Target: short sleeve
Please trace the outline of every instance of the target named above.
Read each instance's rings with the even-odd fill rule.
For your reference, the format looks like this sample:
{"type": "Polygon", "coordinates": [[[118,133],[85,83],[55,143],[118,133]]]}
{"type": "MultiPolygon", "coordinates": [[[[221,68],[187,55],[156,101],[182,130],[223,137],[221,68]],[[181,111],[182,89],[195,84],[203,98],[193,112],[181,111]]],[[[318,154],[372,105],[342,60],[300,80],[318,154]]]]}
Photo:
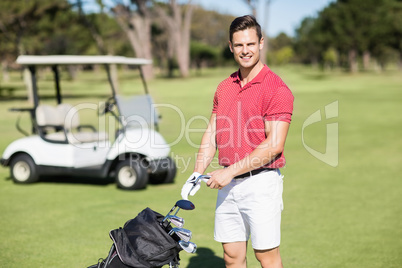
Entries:
{"type": "Polygon", "coordinates": [[[291,118],[293,111],[293,107],[294,97],[290,89],[286,86],[282,86],[277,88],[275,92],[269,100],[265,103],[263,113],[264,120],[269,121],[284,121],[289,123],[291,122],[291,118]]]}
{"type": "Polygon", "coordinates": [[[214,95],[213,104],[212,114],[213,113],[217,113],[218,105],[218,90],[217,90],[214,95]]]}

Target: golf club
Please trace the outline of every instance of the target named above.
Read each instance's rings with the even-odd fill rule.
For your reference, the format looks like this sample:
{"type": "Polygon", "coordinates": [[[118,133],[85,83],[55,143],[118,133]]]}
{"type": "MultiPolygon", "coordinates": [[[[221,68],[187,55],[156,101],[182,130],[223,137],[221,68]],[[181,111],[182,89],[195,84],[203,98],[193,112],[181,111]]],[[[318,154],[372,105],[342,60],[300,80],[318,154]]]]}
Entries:
{"type": "Polygon", "coordinates": [[[193,203],[191,201],[187,200],[178,200],[176,203],[179,208],[186,210],[193,210],[195,207],[193,203]]]}
{"type": "Polygon", "coordinates": [[[176,215],[180,209],[188,210],[192,210],[196,208],[195,207],[193,203],[191,201],[187,200],[180,200],[176,203],[178,207],[178,208],[175,213],[174,216],[176,216],[176,215]]]}
{"type": "Polygon", "coordinates": [[[179,243],[179,244],[183,250],[184,250],[189,253],[195,253],[197,249],[197,245],[196,244],[192,242],[188,242],[180,240],[179,243]]]}
{"type": "Polygon", "coordinates": [[[167,218],[168,222],[169,221],[176,226],[180,228],[182,228],[183,227],[185,222],[184,219],[178,216],[174,215],[168,215],[167,218]]]}
{"type": "Polygon", "coordinates": [[[191,192],[195,187],[200,179],[204,181],[205,183],[209,180],[211,176],[209,175],[201,175],[197,177],[194,183],[194,184],[190,190],[188,194],[190,195],[191,192]]]}
{"type": "Polygon", "coordinates": [[[173,262],[170,262],[169,264],[169,268],[178,268],[177,264],[173,262]]]}
{"type": "Polygon", "coordinates": [[[176,215],[178,211],[180,208],[186,210],[193,210],[195,207],[193,203],[191,201],[187,200],[178,200],[172,208],[165,217],[162,222],[163,223],[172,212],[178,207],[180,207],[179,208],[174,215],[176,215]]]}
{"type": "Polygon", "coordinates": [[[182,240],[186,242],[188,242],[190,241],[192,236],[192,232],[190,230],[182,228],[172,228],[172,230],[167,234],[172,235],[174,233],[182,240]]]}

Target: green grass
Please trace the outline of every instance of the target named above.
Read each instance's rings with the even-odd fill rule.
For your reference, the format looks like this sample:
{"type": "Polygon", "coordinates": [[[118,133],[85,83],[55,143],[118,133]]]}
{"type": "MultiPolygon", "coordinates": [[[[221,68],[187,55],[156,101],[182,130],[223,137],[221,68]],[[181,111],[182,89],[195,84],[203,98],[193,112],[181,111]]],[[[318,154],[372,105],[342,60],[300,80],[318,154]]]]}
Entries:
{"type": "MultiPolygon", "coordinates": [[[[294,115],[286,146],[287,165],[282,171],[285,176],[284,200],[285,204],[282,220],[282,238],[281,253],[285,267],[399,267],[402,262],[402,197],[401,192],[402,150],[402,77],[400,72],[350,74],[340,73],[323,73],[297,65],[284,68],[272,68],[284,79],[295,95],[294,115]],[[329,166],[310,154],[302,144],[303,122],[318,109],[325,120],[324,106],[338,100],[339,116],[304,128],[304,142],[315,150],[325,153],[326,123],[337,123],[339,127],[339,162],[337,167],[329,166]]],[[[193,130],[203,129],[211,110],[213,94],[218,82],[231,73],[231,68],[204,71],[202,75],[183,79],[156,79],[148,84],[156,103],[163,104],[160,131],[172,145],[172,156],[176,159],[179,169],[175,183],[168,185],[150,185],[146,190],[129,192],[116,189],[115,184],[98,184],[79,181],[65,182],[46,181],[30,185],[15,185],[9,178],[9,169],[0,168],[0,249],[1,267],[84,267],[96,263],[98,258],[105,257],[112,243],[107,232],[119,227],[146,207],[165,214],[180,196],[181,186],[190,174],[197,148],[191,144],[199,142],[202,132],[181,132],[182,127],[193,130]]],[[[197,254],[180,253],[182,267],[223,267],[221,245],[213,240],[213,223],[216,191],[204,187],[191,199],[196,205],[196,210],[179,212],[186,220],[186,227],[193,231],[193,240],[199,247],[197,254]]],[[[25,95],[25,89],[18,76],[13,76],[12,82],[0,84],[4,89],[0,96],[0,152],[12,141],[22,137],[14,127],[18,115],[7,111],[12,107],[29,107],[25,95]]],[[[70,96],[63,101],[71,103],[90,102],[95,103],[105,100],[109,92],[104,80],[100,81],[90,74],[81,74],[77,81],[63,81],[62,87],[70,96]],[[78,92],[79,98],[71,97],[78,92]]],[[[44,74],[41,81],[46,102],[52,103],[52,80],[44,74]]],[[[121,90],[122,94],[129,94],[135,84],[126,72],[122,72],[121,90]]],[[[249,247],[248,258],[249,267],[259,267],[249,247]]],[[[91,122],[89,110],[82,121],[91,122]]],[[[139,92],[140,88],[135,86],[134,91],[139,92]]]]}

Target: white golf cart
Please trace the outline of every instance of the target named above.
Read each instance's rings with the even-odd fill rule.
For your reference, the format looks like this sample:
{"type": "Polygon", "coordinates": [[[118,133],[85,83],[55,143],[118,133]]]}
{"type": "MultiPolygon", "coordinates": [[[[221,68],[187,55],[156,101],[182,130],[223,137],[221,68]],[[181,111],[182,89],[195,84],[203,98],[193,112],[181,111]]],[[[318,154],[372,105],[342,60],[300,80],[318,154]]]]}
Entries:
{"type": "MultiPolygon", "coordinates": [[[[17,121],[17,129],[26,136],[11,143],[3,153],[1,160],[2,166],[9,166],[12,179],[17,183],[31,183],[36,181],[42,176],[89,177],[103,179],[115,178],[118,188],[132,190],[145,188],[147,184],[173,183],[176,173],[176,166],[174,162],[169,156],[170,148],[158,131],[158,116],[155,110],[155,106],[149,94],[141,69],[142,65],[152,63],[149,60],[116,56],[32,56],[24,55],[18,57],[16,62],[29,68],[32,78],[33,108],[12,108],[10,111],[29,112],[32,125],[31,133],[25,132],[17,121]],[[58,65],[94,65],[96,64],[104,65],[107,71],[108,79],[111,86],[112,95],[103,105],[91,104],[86,103],[73,106],[62,102],[58,65]],[[109,67],[113,64],[128,65],[139,70],[146,94],[138,96],[126,97],[117,95],[109,67]],[[99,132],[93,125],[80,125],[79,111],[89,106],[99,111],[99,116],[111,113],[120,126],[112,139],[107,132],[99,132]],[[55,81],[56,101],[55,105],[41,104],[38,92],[36,70],[38,66],[52,67],[55,81]]],[[[92,122],[98,122],[100,117],[96,117],[92,122]]]]}

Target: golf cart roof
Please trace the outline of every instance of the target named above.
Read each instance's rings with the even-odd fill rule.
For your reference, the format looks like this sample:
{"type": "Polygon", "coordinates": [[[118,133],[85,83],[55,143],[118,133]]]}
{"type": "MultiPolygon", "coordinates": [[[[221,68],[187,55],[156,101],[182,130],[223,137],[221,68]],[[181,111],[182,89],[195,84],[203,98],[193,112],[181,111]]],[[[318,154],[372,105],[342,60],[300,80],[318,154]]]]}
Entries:
{"type": "Polygon", "coordinates": [[[17,64],[23,65],[28,67],[31,74],[31,83],[35,110],[39,103],[38,89],[36,75],[36,67],[45,66],[51,66],[54,76],[57,102],[59,105],[62,101],[62,97],[60,85],[60,79],[58,67],[62,65],[92,65],[96,64],[105,66],[109,83],[114,97],[116,96],[116,87],[114,79],[118,77],[112,77],[113,75],[110,69],[110,64],[118,64],[135,66],[139,70],[141,79],[144,86],[145,93],[148,94],[148,91],[146,83],[142,70],[142,66],[152,64],[152,60],[140,58],[133,58],[121,56],[101,55],[24,55],[19,55],[16,61],[17,64]]]}
{"type": "Polygon", "coordinates": [[[90,56],[68,55],[21,55],[17,57],[16,63],[23,65],[61,65],[96,64],[115,64],[138,65],[145,65],[152,64],[152,60],[145,59],[139,58],[132,58],[121,56],[111,56],[107,55],[97,56],[90,56]]]}

